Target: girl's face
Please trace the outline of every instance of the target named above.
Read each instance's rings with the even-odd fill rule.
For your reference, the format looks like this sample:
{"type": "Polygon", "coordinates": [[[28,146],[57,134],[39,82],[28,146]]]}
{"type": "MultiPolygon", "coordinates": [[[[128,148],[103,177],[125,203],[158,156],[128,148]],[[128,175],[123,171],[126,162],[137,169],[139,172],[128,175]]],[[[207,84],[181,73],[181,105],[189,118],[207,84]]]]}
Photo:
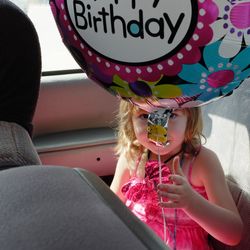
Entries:
{"type": "Polygon", "coordinates": [[[166,155],[170,156],[178,152],[181,148],[184,141],[187,122],[187,115],[183,111],[179,110],[174,110],[169,119],[167,134],[168,145],[164,147],[158,146],[153,142],[148,139],[147,125],[148,112],[141,110],[135,110],[132,116],[132,119],[134,130],[136,137],[140,144],[155,154],[166,155]]]}

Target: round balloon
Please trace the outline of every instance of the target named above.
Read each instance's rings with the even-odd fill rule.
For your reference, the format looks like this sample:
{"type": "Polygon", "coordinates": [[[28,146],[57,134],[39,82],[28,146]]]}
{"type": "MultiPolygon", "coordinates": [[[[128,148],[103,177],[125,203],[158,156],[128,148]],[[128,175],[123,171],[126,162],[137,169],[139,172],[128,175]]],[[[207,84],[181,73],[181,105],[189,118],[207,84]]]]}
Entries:
{"type": "Polygon", "coordinates": [[[64,43],[78,63],[88,76],[111,93],[134,103],[144,109],[149,110],[157,108],[174,108],[199,106],[222,97],[228,95],[250,76],[249,62],[250,54],[250,0],[133,0],[129,1],[119,0],[50,0],[50,5],[64,43]]]}

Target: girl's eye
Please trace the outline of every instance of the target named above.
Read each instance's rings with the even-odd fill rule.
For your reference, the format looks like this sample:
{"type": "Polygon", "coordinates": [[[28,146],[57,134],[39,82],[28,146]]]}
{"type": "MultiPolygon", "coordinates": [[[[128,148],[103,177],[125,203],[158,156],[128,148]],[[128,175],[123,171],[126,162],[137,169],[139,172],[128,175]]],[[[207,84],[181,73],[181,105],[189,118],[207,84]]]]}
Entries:
{"type": "Polygon", "coordinates": [[[170,117],[171,119],[175,119],[177,116],[177,114],[173,113],[171,113],[170,117]]]}
{"type": "Polygon", "coordinates": [[[141,114],[140,113],[139,118],[144,119],[148,119],[148,114],[141,114]]]}

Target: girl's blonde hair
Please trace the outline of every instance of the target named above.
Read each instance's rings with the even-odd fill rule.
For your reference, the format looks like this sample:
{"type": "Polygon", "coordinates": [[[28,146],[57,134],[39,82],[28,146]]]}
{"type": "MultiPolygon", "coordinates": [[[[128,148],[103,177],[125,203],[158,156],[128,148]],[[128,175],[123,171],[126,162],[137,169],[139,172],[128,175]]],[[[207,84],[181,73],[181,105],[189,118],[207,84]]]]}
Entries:
{"type": "MultiPolygon", "coordinates": [[[[118,124],[118,134],[117,132],[118,140],[117,145],[115,149],[117,156],[124,152],[129,163],[130,162],[135,162],[141,155],[141,160],[144,165],[147,159],[148,151],[140,144],[138,142],[135,135],[133,126],[132,117],[133,113],[140,109],[128,101],[120,100],[119,112],[117,116],[118,124]]],[[[184,108],[183,111],[187,116],[187,124],[185,134],[183,149],[184,153],[189,154],[194,154],[201,145],[201,139],[206,137],[202,134],[203,126],[201,110],[198,106],[193,108],[184,108]]],[[[135,164],[129,164],[128,168],[133,172],[135,168],[135,164]]]]}

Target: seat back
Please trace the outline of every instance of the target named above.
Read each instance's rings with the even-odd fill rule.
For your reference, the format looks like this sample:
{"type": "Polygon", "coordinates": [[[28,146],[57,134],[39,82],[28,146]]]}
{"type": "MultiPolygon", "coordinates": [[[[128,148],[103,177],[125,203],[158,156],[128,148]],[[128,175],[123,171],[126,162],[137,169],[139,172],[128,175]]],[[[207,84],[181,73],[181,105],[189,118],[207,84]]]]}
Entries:
{"type": "Polygon", "coordinates": [[[235,182],[228,180],[228,184],[233,197],[238,209],[243,221],[244,225],[244,230],[242,239],[240,243],[236,246],[227,246],[214,239],[211,240],[214,248],[216,250],[244,250],[249,249],[250,245],[250,238],[249,234],[250,228],[250,196],[249,192],[247,192],[241,189],[235,182]]]}
{"type": "Polygon", "coordinates": [[[73,250],[86,249],[123,250],[128,249],[145,250],[150,249],[154,250],[167,249],[165,244],[144,224],[129,211],[124,205],[101,179],[95,175],[85,171],[62,167],[44,166],[25,166],[27,167],[13,168],[0,172],[0,241],[1,249],[8,250],[25,250],[29,249],[44,250],[73,250]]]}
{"type": "Polygon", "coordinates": [[[208,139],[206,145],[217,153],[222,163],[231,192],[244,224],[244,233],[241,243],[237,246],[231,247],[224,245],[212,238],[212,243],[215,249],[220,250],[245,250],[250,248],[250,165],[250,97],[249,80],[246,80],[233,94],[218,101],[207,105],[203,109],[205,129],[205,134],[208,139]]]}

